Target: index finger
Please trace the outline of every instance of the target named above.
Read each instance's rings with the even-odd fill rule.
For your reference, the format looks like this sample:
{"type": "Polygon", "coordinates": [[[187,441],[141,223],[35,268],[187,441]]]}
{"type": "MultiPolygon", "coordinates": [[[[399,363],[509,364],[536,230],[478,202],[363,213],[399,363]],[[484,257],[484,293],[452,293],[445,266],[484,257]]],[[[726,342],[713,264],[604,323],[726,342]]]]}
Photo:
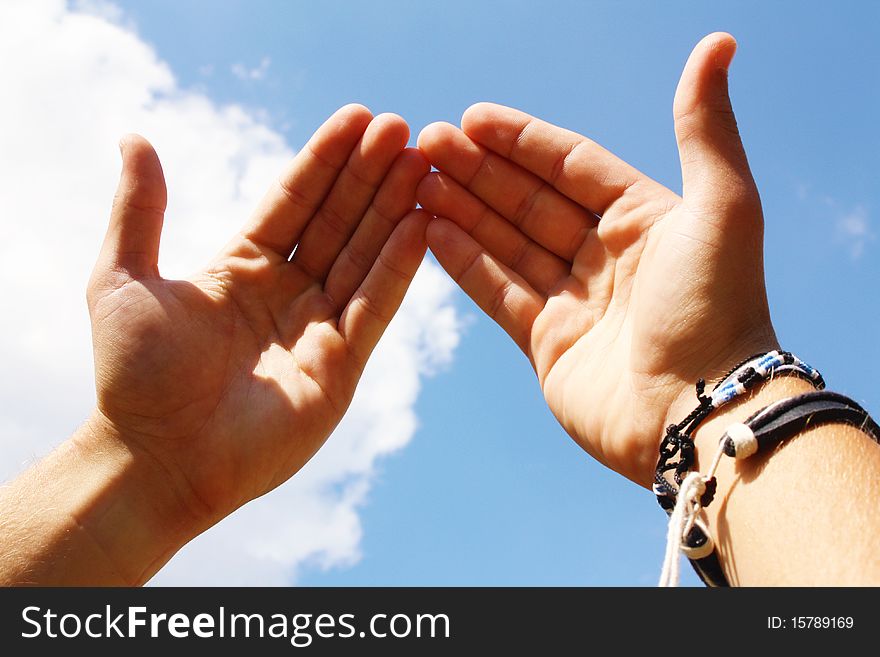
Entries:
{"type": "Polygon", "coordinates": [[[594,213],[600,216],[635,183],[650,180],[640,172],[593,141],[577,133],[558,127],[518,110],[491,103],[479,103],[470,107],[462,116],[462,130],[474,141],[510,160],[541,178],[560,192],[594,213]]]}
{"type": "Polygon", "coordinates": [[[276,252],[287,260],[300,235],[327,195],[343,169],[353,150],[365,132],[373,117],[367,108],[357,104],[350,104],[339,109],[316,131],[263,198],[244,231],[245,237],[276,252]]]}

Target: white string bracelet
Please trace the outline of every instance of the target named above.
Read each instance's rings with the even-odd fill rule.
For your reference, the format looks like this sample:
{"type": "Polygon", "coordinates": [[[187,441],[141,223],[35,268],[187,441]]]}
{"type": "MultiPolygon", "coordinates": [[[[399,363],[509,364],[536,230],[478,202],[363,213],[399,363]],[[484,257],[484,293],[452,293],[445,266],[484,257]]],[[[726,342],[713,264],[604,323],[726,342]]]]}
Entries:
{"type": "MultiPolygon", "coordinates": [[[[680,554],[684,553],[691,561],[706,558],[714,549],[714,545],[709,536],[708,530],[698,518],[699,514],[703,507],[702,501],[709,485],[713,482],[722,457],[725,453],[724,442],[720,441],[707,475],[696,472],[690,472],[683,481],[679,489],[675,506],[669,520],[666,552],[658,586],[663,587],[678,587],[679,575],[680,554]],[[703,532],[708,540],[696,548],[691,548],[685,541],[685,537],[689,536],[695,526],[703,532]]],[[[746,425],[738,425],[744,428],[751,434],[751,430],[746,425]]],[[[741,453],[747,452],[746,447],[741,453]]]]}

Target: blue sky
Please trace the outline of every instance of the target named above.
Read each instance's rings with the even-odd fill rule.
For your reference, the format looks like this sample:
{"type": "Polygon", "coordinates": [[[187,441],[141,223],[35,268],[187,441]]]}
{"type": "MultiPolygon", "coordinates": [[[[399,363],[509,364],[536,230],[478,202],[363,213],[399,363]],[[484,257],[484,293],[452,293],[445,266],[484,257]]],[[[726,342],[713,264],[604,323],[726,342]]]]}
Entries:
{"type": "MultiPolygon", "coordinates": [[[[481,99],[508,104],[588,135],[676,191],[681,186],[670,112],[675,85],[690,49],[703,35],[716,30],[730,31],[741,45],[730,75],[734,106],[764,204],[767,227],[767,275],[773,317],[783,344],[823,370],[831,388],[850,394],[880,412],[880,393],[872,382],[880,357],[876,334],[880,306],[876,298],[880,163],[878,154],[880,3],[738,2],[725,7],[706,2],[227,2],[155,0],[119,3],[140,34],[170,66],[183,88],[199,89],[219,103],[241,103],[257,111],[297,149],[336,107],[355,100],[379,111],[397,111],[411,124],[413,135],[436,119],[457,122],[464,108],[481,99]]],[[[310,585],[654,585],[662,559],[665,517],[648,493],[590,460],[563,432],[547,410],[525,357],[460,294],[456,305],[471,318],[451,365],[426,382],[416,407],[420,427],[410,445],[379,463],[379,473],[362,511],[361,559],[351,567],[307,568],[298,581],[310,585]]]]}

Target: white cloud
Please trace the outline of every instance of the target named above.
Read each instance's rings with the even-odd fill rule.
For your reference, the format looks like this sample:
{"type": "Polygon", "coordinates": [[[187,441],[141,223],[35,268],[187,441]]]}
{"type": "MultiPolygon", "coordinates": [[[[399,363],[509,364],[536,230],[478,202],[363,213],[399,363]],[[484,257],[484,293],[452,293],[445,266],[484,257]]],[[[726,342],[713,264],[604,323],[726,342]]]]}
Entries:
{"type": "MultiPolygon", "coordinates": [[[[0,380],[0,480],[5,479],[65,438],[84,418],[94,402],[90,335],[83,290],[101,241],[119,170],[117,140],[124,132],[137,131],[151,139],[161,156],[169,183],[170,198],[160,263],[164,276],[182,276],[205,262],[242,223],[262,192],[293,153],[283,138],[257,115],[236,105],[218,105],[201,93],[179,87],[171,70],[107,2],[89,2],[89,12],[72,10],[60,2],[0,2],[0,59],[20,64],[0,67],[4,100],[0,105],[0,192],[3,239],[0,243],[0,296],[6,320],[0,329],[0,358],[8,374],[0,380]]],[[[436,266],[425,262],[402,309],[368,367],[350,411],[324,449],[292,481],[247,506],[185,548],[155,580],[164,584],[283,584],[294,581],[304,565],[329,568],[356,562],[362,532],[357,511],[365,500],[378,458],[405,446],[418,426],[414,406],[422,377],[450,359],[458,339],[459,323],[451,304],[452,286],[436,266]]]]}
{"type": "Polygon", "coordinates": [[[848,247],[853,259],[859,259],[863,254],[867,243],[875,239],[868,213],[865,207],[857,206],[852,210],[838,217],[836,221],[836,228],[838,239],[842,240],[848,247]]]}
{"type": "Polygon", "coordinates": [[[249,68],[240,63],[233,64],[230,69],[234,76],[242,80],[260,80],[264,79],[272,60],[268,57],[263,57],[258,66],[249,68]]]}

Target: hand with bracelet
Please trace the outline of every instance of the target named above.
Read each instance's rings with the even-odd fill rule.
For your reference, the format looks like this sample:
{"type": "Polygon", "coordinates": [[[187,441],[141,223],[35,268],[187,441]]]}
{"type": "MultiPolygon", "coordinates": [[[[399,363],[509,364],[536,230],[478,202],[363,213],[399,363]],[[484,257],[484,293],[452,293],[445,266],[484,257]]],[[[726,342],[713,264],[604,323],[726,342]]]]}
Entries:
{"type": "MultiPolygon", "coordinates": [[[[675,130],[682,166],[683,194],[679,197],[588,139],[512,109],[482,102],[464,113],[461,130],[447,123],[428,126],[419,137],[419,146],[439,172],[428,175],[418,188],[419,204],[438,217],[428,226],[428,245],[450,275],[512,338],[532,363],[550,409],[575,441],[598,460],[645,487],[651,487],[665,427],[679,423],[695,407],[694,382],[719,380],[739,360],[778,348],[767,305],[762,262],[763,222],[760,200],[742,146],[727,91],[727,72],[737,44],[728,34],[712,34],[698,44],[685,67],[674,101],[675,130]]],[[[805,431],[769,459],[766,455],[738,465],[724,461],[718,466],[716,500],[704,511],[725,575],[734,584],[860,584],[880,582],[880,533],[873,509],[880,483],[880,449],[855,427],[829,425],[805,431]]],[[[705,470],[726,427],[773,401],[813,389],[809,381],[777,377],[708,416],[694,434],[697,472],[705,470]]]]}
{"type": "MultiPolygon", "coordinates": [[[[344,413],[367,358],[403,297],[428,242],[442,265],[514,339],[532,362],[550,408],[575,440],[598,460],[650,488],[665,427],[679,423],[695,407],[694,381],[719,379],[737,360],[778,347],[769,316],[763,282],[761,208],[727,99],[726,74],[735,45],[728,35],[711,35],[698,46],[687,66],[675,100],[676,130],[683,164],[684,194],[680,198],[587,139],[507,108],[482,104],[465,113],[463,131],[448,125],[429,126],[420,137],[420,148],[441,172],[429,175],[425,157],[405,146],[409,132],[401,119],[349,105],[317,130],[242,230],[206,269],[185,281],[164,280],[156,268],[166,192],[161,168],[153,148],[136,136],[123,143],[123,174],[104,247],[89,287],[99,404],[89,421],[55,452],[0,491],[0,584],[139,584],[150,578],[183,544],[235,509],[287,480],[315,453],[344,413]],[[413,209],[415,196],[435,219],[413,209]]],[[[806,431],[770,458],[719,463],[715,501],[704,510],[726,575],[731,583],[880,583],[878,532],[872,513],[880,475],[880,450],[856,428],[834,425],[806,431]]],[[[807,380],[781,378],[755,385],[754,392],[708,414],[696,429],[693,470],[704,472],[724,430],[771,402],[813,389],[807,380]]]]}

